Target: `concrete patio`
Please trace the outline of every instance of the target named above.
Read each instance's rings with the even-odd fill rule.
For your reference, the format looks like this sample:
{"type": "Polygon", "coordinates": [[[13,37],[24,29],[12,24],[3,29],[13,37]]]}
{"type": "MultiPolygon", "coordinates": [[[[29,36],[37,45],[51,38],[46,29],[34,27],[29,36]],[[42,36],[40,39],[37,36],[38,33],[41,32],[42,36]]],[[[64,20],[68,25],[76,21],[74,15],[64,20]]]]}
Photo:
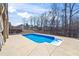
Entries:
{"type": "Polygon", "coordinates": [[[2,50],[0,53],[0,56],[79,56],[79,40],[77,39],[64,37],[56,36],[57,37],[63,40],[64,40],[61,44],[60,46],[56,46],[51,44],[44,43],[40,44],[34,42],[30,40],[25,38],[21,35],[10,35],[8,39],[7,39],[5,44],[3,45],[2,50]]]}

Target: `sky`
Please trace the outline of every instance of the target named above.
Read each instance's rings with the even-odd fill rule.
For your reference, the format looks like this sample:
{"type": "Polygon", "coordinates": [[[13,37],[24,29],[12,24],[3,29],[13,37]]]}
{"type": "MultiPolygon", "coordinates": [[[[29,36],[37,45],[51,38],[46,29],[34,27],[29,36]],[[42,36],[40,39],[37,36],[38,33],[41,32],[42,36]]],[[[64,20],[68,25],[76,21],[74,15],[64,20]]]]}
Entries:
{"type": "Polygon", "coordinates": [[[23,20],[29,21],[29,19],[28,18],[32,16],[39,16],[41,14],[46,12],[50,10],[51,6],[51,4],[47,3],[16,3],[12,4],[14,3],[9,3],[8,5],[9,19],[9,23],[10,21],[12,25],[15,26],[22,24],[23,24],[24,21],[23,20]]]}

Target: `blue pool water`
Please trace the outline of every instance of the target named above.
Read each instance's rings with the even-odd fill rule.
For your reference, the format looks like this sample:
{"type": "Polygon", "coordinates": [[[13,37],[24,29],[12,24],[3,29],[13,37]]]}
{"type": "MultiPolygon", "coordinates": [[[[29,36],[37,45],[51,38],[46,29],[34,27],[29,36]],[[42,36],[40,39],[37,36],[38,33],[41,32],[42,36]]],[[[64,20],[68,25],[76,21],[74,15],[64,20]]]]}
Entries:
{"type": "Polygon", "coordinates": [[[48,43],[55,42],[59,42],[61,40],[54,38],[56,37],[42,35],[38,34],[24,34],[23,36],[30,39],[31,40],[35,42],[40,43],[47,42],[48,43]]]}

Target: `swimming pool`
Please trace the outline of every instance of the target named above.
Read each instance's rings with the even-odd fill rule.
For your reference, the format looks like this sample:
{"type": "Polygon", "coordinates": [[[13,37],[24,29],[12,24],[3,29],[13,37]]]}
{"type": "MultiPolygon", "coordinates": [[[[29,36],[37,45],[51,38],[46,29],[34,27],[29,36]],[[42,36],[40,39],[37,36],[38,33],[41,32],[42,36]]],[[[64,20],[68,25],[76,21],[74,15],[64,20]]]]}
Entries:
{"type": "Polygon", "coordinates": [[[55,44],[63,40],[56,38],[52,36],[50,36],[39,34],[33,33],[31,34],[23,34],[24,37],[29,39],[33,41],[33,42],[40,43],[46,43],[44,42],[55,44]]]}

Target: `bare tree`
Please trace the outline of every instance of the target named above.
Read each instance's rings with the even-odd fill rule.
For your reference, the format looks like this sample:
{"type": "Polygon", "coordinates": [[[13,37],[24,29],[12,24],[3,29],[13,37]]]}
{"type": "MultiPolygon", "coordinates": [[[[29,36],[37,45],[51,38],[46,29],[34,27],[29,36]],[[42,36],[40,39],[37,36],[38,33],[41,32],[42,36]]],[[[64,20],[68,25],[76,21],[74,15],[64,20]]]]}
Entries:
{"type": "Polygon", "coordinates": [[[64,6],[64,12],[65,16],[64,17],[65,21],[64,26],[64,32],[67,37],[67,27],[68,29],[67,22],[68,24],[67,15],[67,3],[65,3],[64,6]]]}
{"type": "Polygon", "coordinates": [[[76,10],[77,4],[73,3],[71,4],[70,2],[69,7],[69,34],[70,38],[73,34],[72,35],[73,28],[72,30],[73,19],[72,19],[74,16],[75,15],[79,12],[79,6],[76,10]]]}
{"type": "Polygon", "coordinates": [[[79,31],[79,25],[78,27],[79,23],[79,20],[78,22],[79,18],[79,14],[78,16],[79,8],[78,4],[72,3],[63,3],[65,4],[61,4],[62,5],[62,7],[58,5],[60,5],[60,4],[53,4],[51,6],[51,10],[42,14],[40,15],[42,16],[36,17],[36,16],[33,18],[31,18],[31,22],[30,22],[33,27],[34,24],[34,27],[36,23],[37,25],[37,29],[40,30],[38,29],[43,30],[45,31],[43,32],[50,32],[50,34],[53,34],[60,35],[58,34],[66,36],[75,37],[79,35],[78,33],[79,31]],[[47,31],[48,30],[50,31],[47,31]]]}
{"type": "Polygon", "coordinates": [[[52,17],[50,25],[51,29],[50,27],[50,34],[52,31],[54,35],[55,32],[55,19],[57,16],[57,10],[58,12],[57,8],[57,4],[52,4],[52,17]]]}

